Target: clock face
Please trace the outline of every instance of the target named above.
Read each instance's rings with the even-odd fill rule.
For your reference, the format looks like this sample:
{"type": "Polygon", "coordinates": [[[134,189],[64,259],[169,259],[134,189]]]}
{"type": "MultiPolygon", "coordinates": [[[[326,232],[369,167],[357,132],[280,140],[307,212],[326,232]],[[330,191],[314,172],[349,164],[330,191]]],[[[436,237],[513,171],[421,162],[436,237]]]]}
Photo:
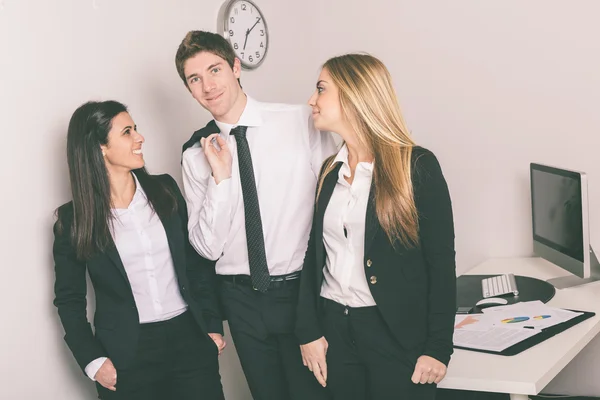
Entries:
{"type": "Polygon", "coordinates": [[[266,23],[262,14],[258,8],[251,1],[245,0],[235,0],[230,2],[223,16],[224,20],[224,35],[230,42],[235,52],[237,57],[241,60],[242,66],[248,69],[253,69],[259,66],[265,58],[268,46],[268,33],[266,23]]]}

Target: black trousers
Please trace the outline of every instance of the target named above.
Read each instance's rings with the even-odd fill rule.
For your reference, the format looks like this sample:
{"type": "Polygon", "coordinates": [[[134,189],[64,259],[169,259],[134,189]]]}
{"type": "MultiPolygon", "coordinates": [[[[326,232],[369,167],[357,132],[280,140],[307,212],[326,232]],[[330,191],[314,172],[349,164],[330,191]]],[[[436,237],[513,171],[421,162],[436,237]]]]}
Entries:
{"type": "Polygon", "coordinates": [[[377,307],[349,308],[328,299],[322,299],[324,304],[323,328],[329,345],[327,354],[328,376],[328,387],[336,400],[435,400],[436,384],[413,384],[411,379],[417,359],[421,354],[417,351],[405,350],[392,335],[377,307]]]}
{"type": "Polygon", "coordinates": [[[224,400],[219,371],[217,347],[211,339],[201,331],[190,312],[189,311],[166,321],[140,325],[140,334],[137,351],[134,361],[126,369],[117,369],[117,381],[115,393],[96,383],[100,400],[224,400]]]}
{"type": "Polygon", "coordinates": [[[226,281],[220,283],[220,295],[225,315],[228,320],[231,333],[245,375],[254,400],[318,400],[330,398],[327,390],[319,385],[314,376],[303,364],[298,342],[294,334],[295,314],[300,279],[290,281],[283,282],[278,286],[263,293],[254,290],[248,285],[226,281]]]}

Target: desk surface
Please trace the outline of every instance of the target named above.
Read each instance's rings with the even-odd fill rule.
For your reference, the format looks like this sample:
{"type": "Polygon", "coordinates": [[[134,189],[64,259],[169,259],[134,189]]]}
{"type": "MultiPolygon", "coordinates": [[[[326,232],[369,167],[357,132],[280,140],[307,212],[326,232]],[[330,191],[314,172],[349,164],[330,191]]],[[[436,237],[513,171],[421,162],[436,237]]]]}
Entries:
{"type": "MultiPolygon", "coordinates": [[[[556,291],[556,296],[547,304],[554,307],[576,309],[597,312],[595,316],[515,356],[501,356],[456,349],[452,357],[446,378],[437,386],[441,388],[533,395],[537,394],[587,345],[600,331],[600,281],[584,285],[556,291]]],[[[511,272],[517,275],[529,276],[544,280],[569,275],[566,271],[540,258],[500,258],[489,260],[470,270],[467,274],[498,274],[511,272]]]]}

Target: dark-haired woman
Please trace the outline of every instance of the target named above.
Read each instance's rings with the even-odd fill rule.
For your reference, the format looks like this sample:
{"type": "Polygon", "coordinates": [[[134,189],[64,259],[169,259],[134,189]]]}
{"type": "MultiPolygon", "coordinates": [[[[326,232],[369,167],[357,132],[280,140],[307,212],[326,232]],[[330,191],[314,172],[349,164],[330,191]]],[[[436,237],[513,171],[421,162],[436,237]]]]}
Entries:
{"type": "Polygon", "coordinates": [[[211,266],[196,254],[188,242],[186,205],[176,183],[169,175],[152,176],[145,171],[142,146],[144,142],[125,106],[113,101],[87,103],[76,109],[69,124],[67,142],[67,158],[73,200],[58,209],[58,219],[54,227],[55,303],[65,331],[65,340],[81,368],[96,383],[100,399],[153,399],[223,399],[217,356],[224,347],[221,320],[212,290],[211,266]],[[86,316],[86,269],[94,287],[96,307],[93,333],[86,316]]]}

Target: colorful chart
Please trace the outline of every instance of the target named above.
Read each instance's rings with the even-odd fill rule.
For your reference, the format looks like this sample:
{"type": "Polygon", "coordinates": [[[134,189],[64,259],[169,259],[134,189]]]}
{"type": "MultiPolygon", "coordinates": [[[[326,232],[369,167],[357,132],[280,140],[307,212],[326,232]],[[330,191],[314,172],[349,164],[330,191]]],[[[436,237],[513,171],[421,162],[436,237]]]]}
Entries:
{"type": "Polygon", "coordinates": [[[537,320],[546,319],[551,317],[551,315],[540,315],[538,316],[534,316],[533,319],[537,320]]]}
{"type": "Polygon", "coordinates": [[[518,323],[529,320],[529,317],[525,316],[520,316],[522,317],[518,317],[508,318],[501,321],[503,323],[518,323]]]}

